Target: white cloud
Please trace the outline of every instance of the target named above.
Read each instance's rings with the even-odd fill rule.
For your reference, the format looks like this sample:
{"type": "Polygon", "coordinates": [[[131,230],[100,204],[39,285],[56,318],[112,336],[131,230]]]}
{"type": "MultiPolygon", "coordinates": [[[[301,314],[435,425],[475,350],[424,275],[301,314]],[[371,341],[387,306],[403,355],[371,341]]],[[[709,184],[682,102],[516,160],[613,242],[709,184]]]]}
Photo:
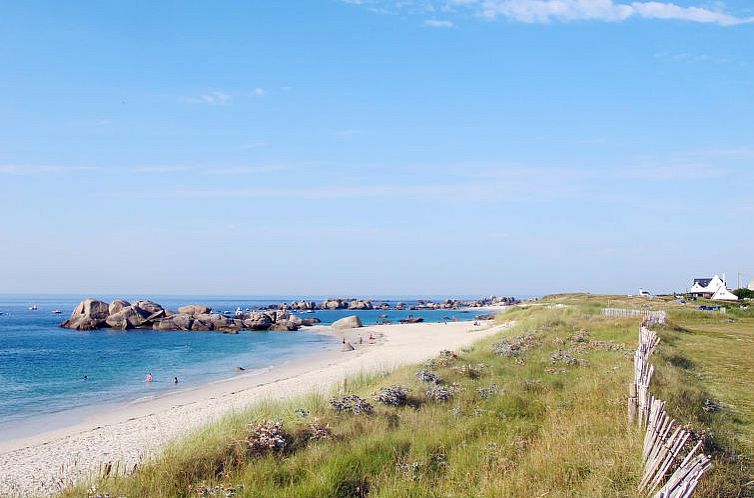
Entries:
{"type": "Polygon", "coordinates": [[[450,28],[454,26],[454,24],[452,21],[444,20],[433,19],[429,19],[424,21],[424,25],[429,27],[446,28],[450,28]]]}
{"type": "Polygon", "coordinates": [[[374,11],[393,13],[407,12],[418,13],[470,14],[489,19],[502,18],[525,23],[543,23],[555,21],[563,22],[585,20],[617,22],[635,18],[666,20],[678,20],[701,23],[710,23],[727,26],[754,22],[754,18],[742,18],[720,10],[695,6],[681,6],[671,2],[657,1],[638,1],[628,2],[612,0],[358,0],[343,0],[347,3],[362,6],[374,11]]]}
{"type": "Polygon", "coordinates": [[[193,97],[186,99],[190,102],[213,105],[226,105],[232,102],[233,97],[225,92],[219,91],[215,91],[203,94],[198,97],[193,97]]]}
{"type": "Polygon", "coordinates": [[[267,92],[266,90],[260,87],[256,87],[253,91],[253,95],[257,96],[261,96],[266,94],[267,92]]]}

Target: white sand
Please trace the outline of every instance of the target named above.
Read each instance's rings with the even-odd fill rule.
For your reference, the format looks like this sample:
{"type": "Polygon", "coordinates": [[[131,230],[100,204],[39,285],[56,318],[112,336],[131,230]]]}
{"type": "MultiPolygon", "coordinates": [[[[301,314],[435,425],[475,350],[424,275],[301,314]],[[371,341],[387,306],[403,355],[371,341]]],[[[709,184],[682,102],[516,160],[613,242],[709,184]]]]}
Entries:
{"type": "MultiPolygon", "coordinates": [[[[133,469],[135,465],[154,455],[168,442],[184,435],[211,421],[262,400],[282,400],[317,391],[326,393],[347,377],[362,372],[388,371],[398,366],[422,361],[434,356],[444,349],[459,349],[500,330],[503,326],[490,328],[489,321],[476,326],[469,322],[454,322],[446,324],[430,323],[371,326],[336,334],[344,336],[355,345],[356,351],[323,353],[255,375],[241,375],[231,380],[209,384],[196,389],[163,396],[152,400],[136,403],[105,413],[96,413],[73,426],[25,438],[0,442],[0,496],[47,496],[72,483],[88,477],[104,463],[118,461],[119,468],[133,469]],[[377,339],[369,345],[368,337],[371,332],[377,339]],[[363,337],[364,344],[359,346],[358,337],[363,337]]],[[[319,332],[330,331],[329,327],[318,327],[319,332]]]]}

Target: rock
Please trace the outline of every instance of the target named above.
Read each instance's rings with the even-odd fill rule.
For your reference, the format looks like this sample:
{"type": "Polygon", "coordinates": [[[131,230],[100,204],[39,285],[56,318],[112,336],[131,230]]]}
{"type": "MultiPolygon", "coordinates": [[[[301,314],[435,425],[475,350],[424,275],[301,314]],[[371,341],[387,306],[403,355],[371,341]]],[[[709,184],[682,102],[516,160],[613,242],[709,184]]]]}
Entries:
{"type": "Polygon", "coordinates": [[[202,320],[198,319],[194,319],[191,325],[191,331],[210,331],[214,329],[212,322],[202,320]]]}
{"type": "Polygon", "coordinates": [[[269,329],[273,322],[269,315],[265,313],[250,313],[243,321],[243,326],[248,329],[255,330],[265,330],[269,329]]]}
{"type": "Polygon", "coordinates": [[[179,307],[178,309],[178,313],[190,315],[209,314],[212,310],[212,308],[202,305],[197,304],[188,305],[179,307]]]}
{"type": "Polygon", "coordinates": [[[328,309],[332,310],[341,308],[343,305],[341,300],[329,299],[328,299],[321,304],[321,308],[324,309],[328,309]]]}
{"type": "Polygon", "coordinates": [[[132,306],[137,307],[145,311],[150,315],[155,314],[161,312],[164,314],[164,308],[160,305],[149,300],[139,300],[132,304],[132,306]]]}
{"type": "Polygon", "coordinates": [[[382,314],[377,316],[379,317],[377,318],[385,319],[383,318],[388,318],[389,315],[387,314],[382,314]]]}
{"type": "Polygon", "coordinates": [[[295,325],[298,329],[303,323],[303,322],[302,318],[296,315],[290,315],[287,321],[291,324],[295,325]]]}
{"type": "Polygon", "coordinates": [[[288,320],[280,320],[275,323],[271,326],[269,330],[274,331],[293,331],[298,330],[299,326],[292,323],[288,320]]]}
{"type": "Polygon", "coordinates": [[[109,306],[109,310],[108,310],[110,315],[117,313],[123,309],[123,308],[131,306],[130,302],[120,299],[116,299],[111,302],[109,306]]]}
{"type": "Polygon", "coordinates": [[[276,322],[282,321],[289,320],[290,316],[291,316],[288,312],[284,311],[279,311],[275,313],[274,314],[273,321],[276,322]]]}
{"type": "Polygon", "coordinates": [[[311,326],[318,323],[322,323],[320,319],[315,317],[310,317],[312,318],[303,318],[302,321],[302,325],[305,326],[311,326]]]}
{"type": "Polygon", "coordinates": [[[365,310],[373,308],[371,301],[359,300],[353,300],[348,303],[347,309],[365,310]]]}
{"type": "Polygon", "coordinates": [[[354,346],[349,342],[345,342],[341,348],[341,352],[346,352],[355,350],[354,346]]]}
{"type": "Polygon", "coordinates": [[[399,322],[404,324],[419,323],[424,321],[424,319],[420,317],[409,317],[411,318],[407,318],[399,320],[399,322]]]}
{"type": "Polygon", "coordinates": [[[337,330],[341,330],[354,328],[358,328],[363,326],[361,321],[358,316],[353,315],[339,319],[332,324],[332,328],[337,330]]]}
{"type": "Polygon", "coordinates": [[[118,312],[107,317],[106,321],[107,325],[113,328],[124,330],[139,327],[145,324],[148,320],[150,316],[145,310],[132,305],[124,308],[119,311],[118,312]]]}
{"type": "Polygon", "coordinates": [[[109,305],[102,301],[92,298],[88,298],[78,304],[72,313],[70,318],[61,324],[61,327],[82,330],[92,330],[107,326],[105,321],[109,314],[109,305]]]}
{"type": "Polygon", "coordinates": [[[191,330],[191,327],[194,320],[190,315],[180,313],[173,316],[156,321],[152,327],[156,330],[191,330]]]}
{"type": "Polygon", "coordinates": [[[74,328],[80,330],[96,330],[103,326],[103,322],[101,321],[86,317],[78,320],[74,326],[68,328],[74,328]]]}

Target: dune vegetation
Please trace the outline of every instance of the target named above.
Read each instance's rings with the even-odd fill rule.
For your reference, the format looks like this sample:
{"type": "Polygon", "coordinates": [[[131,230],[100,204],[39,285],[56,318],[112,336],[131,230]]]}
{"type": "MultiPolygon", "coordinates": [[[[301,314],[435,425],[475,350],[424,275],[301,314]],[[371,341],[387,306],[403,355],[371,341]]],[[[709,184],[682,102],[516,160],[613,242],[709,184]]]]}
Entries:
{"type": "MultiPolygon", "coordinates": [[[[143,464],[128,478],[110,470],[91,483],[63,492],[63,496],[171,497],[175,496],[310,497],[602,496],[635,496],[641,472],[642,430],[627,421],[627,393],[633,373],[632,357],[637,341],[639,320],[602,318],[599,311],[610,299],[604,296],[562,295],[547,297],[535,305],[513,309],[496,319],[515,323],[499,336],[482,340],[467,350],[446,352],[424,364],[405,367],[392,372],[349,379],[347,392],[334,392],[329,396],[314,395],[285,403],[261,404],[222,420],[168,447],[156,460],[143,464]]],[[[752,496],[752,399],[754,344],[754,317],[743,311],[723,315],[685,310],[656,300],[648,304],[670,309],[670,323],[658,330],[662,340],[655,361],[658,368],[652,390],[668,403],[669,413],[705,437],[705,451],[713,456],[715,469],[705,477],[696,496],[752,496]]],[[[648,303],[621,299],[620,307],[637,307],[648,303]]]]}

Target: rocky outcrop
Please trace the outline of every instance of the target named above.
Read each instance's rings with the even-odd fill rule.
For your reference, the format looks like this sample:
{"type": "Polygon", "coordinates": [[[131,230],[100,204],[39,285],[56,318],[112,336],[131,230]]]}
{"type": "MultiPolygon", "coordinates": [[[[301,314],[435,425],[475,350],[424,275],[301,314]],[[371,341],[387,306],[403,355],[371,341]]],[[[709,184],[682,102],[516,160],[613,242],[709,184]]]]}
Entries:
{"type": "Polygon", "coordinates": [[[342,330],[362,327],[363,325],[359,317],[354,315],[339,319],[332,324],[332,328],[336,330],[342,330]]]}
{"type": "Polygon", "coordinates": [[[108,326],[112,328],[124,330],[140,327],[146,323],[151,315],[150,313],[143,309],[134,305],[123,308],[119,311],[108,316],[105,321],[108,326]]]}
{"type": "Polygon", "coordinates": [[[106,320],[109,315],[109,304],[91,297],[78,304],[72,313],[70,318],[60,325],[67,328],[82,330],[94,330],[106,326],[106,320]]]}
{"type": "Polygon", "coordinates": [[[111,302],[108,311],[110,316],[122,310],[123,308],[131,306],[130,302],[120,299],[116,299],[111,302]]]}
{"type": "Polygon", "coordinates": [[[193,315],[203,314],[207,314],[211,312],[212,308],[203,305],[195,304],[191,304],[193,305],[182,306],[178,308],[178,312],[182,314],[193,315]]]}
{"type": "Polygon", "coordinates": [[[146,328],[163,331],[175,330],[192,331],[216,331],[226,333],[235,333],[248,330],[270,330],[291,331],[298,330],[303,324],[303,319],[286,311],[238,313],[233,317],[211,312],[211,308],[197,304],[179,307],[177,313],[167,310],[159,304],[149,300],[139,300],[132,303],[118,299],[109,304],[90,297],[78,304],[69,319],[62,323],[60,327],[82,330],[94,330],[102,328],[125,330],[139,328],[146,328]]]}
{"type": "Polygon", "coordinates": [[[264,313],[255,313],[257,312],[248,314],[243,320],[244,327],[253,330],[265,330],[269,329],[273,322],[272,318],[268,314],[264,313]]]}

